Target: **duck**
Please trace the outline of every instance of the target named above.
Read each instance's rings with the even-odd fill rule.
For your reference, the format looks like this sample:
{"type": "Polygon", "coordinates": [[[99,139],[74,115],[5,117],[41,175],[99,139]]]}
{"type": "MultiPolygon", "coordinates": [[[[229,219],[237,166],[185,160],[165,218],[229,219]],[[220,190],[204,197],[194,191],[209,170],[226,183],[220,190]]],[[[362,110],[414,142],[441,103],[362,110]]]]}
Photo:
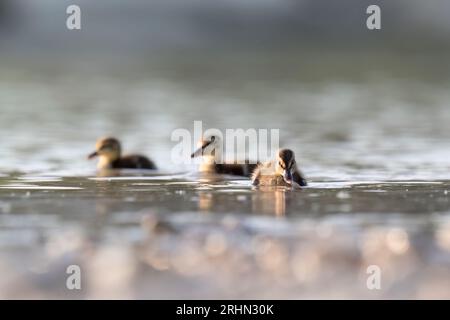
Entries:
{"type": "Polygon", "coordinates": [[[307,182],[304,176],[297,166],[294,152],[289,149],[280,149],[277,154],[276,160],[263,163],[257,166],[252,175],[252,184],[256,186],[283,186],[299,188],[307,186],[307,182]]]}
{"type": "Polygon", "coordinates": [[[221,159],[220,155],[221,155],[222,146],[221,139],[217,136],[212,135],[204,138],[199,141],[199,148],[191,154],[191,158],[202,157],[203,160],[199,167],[199,172],[203,173],[224,174],[250,178],[258,163],[253,163],[247,159],[242,163],[216,163],[216,158],[221,159]]]}
{"type": "Polygon", "coordinates": [[[99,159],[97,166],[98,170],[111,169],[156,169],[155,163],[148,158],[144,156],[140,155],[132,155],[122,156],[121,153],[122,148],[119,140],[113,137],[107,137],[99,139],[96,143],[96,151],[88,155],[88,159],[92,159],[98,157],[99,159]]]}

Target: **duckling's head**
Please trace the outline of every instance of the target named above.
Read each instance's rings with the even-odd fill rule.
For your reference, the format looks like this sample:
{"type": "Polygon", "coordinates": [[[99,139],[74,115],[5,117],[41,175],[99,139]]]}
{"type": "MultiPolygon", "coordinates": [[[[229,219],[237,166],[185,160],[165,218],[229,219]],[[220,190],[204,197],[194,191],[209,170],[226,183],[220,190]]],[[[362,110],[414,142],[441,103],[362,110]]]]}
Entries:
{"type": "Polygon", "coordinates": [[[92,153],[88,156],[88,159],[92,159],[98,156],[100,159],[99,165],[104,162],[105,163],[110,163],[120,158],[121,152],[121,146],[119,141],[116,138],[109,137],[103,138],[98,140],[96,144],[96,151],[92,153]]]}
{"type": "Polygon", "coordinates": [[[201,156],[205,158],[210,159],[211,161],[217,158],[221,153],[221,147],[222,149],[221,142],[220,137],[219,137],[215,135],[210,135],[212,136],[207,136],[199,141],[198,145],[198,149],[191,154],[191,158],[193,158],[201,156]]]}
{"type": "Polygon", "coordinates": [[[295,155],[293,151],[289,149],[281,149],[278,153],[277,158],[276,169],[276,173],[282,175],[284,179],[287,183],[292,183],[293,179],[293,174],[296,170],[296,166],[295,155]]]}

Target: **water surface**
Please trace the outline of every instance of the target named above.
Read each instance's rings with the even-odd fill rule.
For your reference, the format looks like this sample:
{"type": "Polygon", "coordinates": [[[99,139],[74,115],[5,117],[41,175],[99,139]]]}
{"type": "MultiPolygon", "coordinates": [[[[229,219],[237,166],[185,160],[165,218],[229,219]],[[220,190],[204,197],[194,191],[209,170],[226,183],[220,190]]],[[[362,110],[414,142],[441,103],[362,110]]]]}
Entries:
{"type": "Polygon", "coordinates": [[[303,64],[239,58],[227,60],[222,67],[213,64],[190,62],[176,65],[152,64],[109,69],[88,65],[73,69],[3,65],[0,75],[0,220],[0,271],[9,277],[0,277],[0,297],[5,298],[363,298],[450,298],[450,162],[450,124],[448,79],[431,77],[421,72],[423,65],[395,60],[397,69],[369,69],[338,77],[330,71],[345,69],[340,65],[317,72],[303,64]],[[298,162],[311,184],[303,190],[280,188],[254,188],[246,178],[202,176],[195,172],[195,166],[172,164],[170,156],[172,131],[177,128],[193,129],[193,120],[203,120],[205,128],[280,128],[281,144],[296,151],[298,162]],[[94,163],[86,160],[97,138],[111,133],[121,138],[126,151],[138,151],[152,157],[159,166],[159,171],[120,172],[113,176],[97,175],[94,163]],[[71,264],[80,264],[83,274],[83,290],[75,292],[65,289],[66,267],[71,264]],[[377,264],[382,270],[382,290],[367,290],[366,267],[377,264]],[[270,70],[261,71],[258,62],[270,70]]]}

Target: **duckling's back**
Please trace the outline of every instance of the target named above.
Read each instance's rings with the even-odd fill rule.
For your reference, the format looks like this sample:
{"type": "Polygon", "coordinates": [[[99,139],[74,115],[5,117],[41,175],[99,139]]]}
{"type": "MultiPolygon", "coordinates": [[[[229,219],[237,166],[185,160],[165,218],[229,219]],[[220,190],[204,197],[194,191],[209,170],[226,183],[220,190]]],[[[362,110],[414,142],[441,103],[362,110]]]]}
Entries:
{"type": "Polygon", "coordinates": [[[290,187],[291,185],[285,182],[285,181],[282,176],[278,175],[260,175],[254,179],[253,182],[254,185],[263,186],[285,186],[290,187]]]}
{"type": "Polygon", "coordinates": [[[126,169],[156,169],[156,168],[155,164],[151,160],[144,156],[138,155],[128,155],[130,156],[125,156],[113,162],[112,167],[116,169],[121,169],[119,168],[126,169]]]}
{"type": "Polygon", "coordinates": [[[215,172],[219,174],[225,174],[234,175],[238,176],[251,177],[253,173],[257,166],[257,164],[253,164],[248,161],[245,162],[247,163],[241,164],[233,164],[229,163],[221,164],[215,164],[214,169],[215,167],[215,172]]]}

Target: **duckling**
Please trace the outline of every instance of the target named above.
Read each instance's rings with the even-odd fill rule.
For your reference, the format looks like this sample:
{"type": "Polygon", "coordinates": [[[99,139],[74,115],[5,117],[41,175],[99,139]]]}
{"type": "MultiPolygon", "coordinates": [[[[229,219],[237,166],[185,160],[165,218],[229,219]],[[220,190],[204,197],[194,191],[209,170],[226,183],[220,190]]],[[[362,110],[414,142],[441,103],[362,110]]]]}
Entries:
{"type": "Polygon", "coordinates": [[[111,137],[107,137],[98,140],[96,144],[96,151],[92,153],[88,157],[88,159],[92,159],[98,156],[99,160],[97,167],[99,170],[108,169],[156,169],[155,164],[145,156],[135,155],[121,156],[121,145],[119,141],[115,138],[111,137]]]}
{"type": "Polygon", "coordinates": [[[216,154],[220,153],[222,148],[220,138],[216,136],[211,136],[203,139],[199,142],[199,147],[196,151],[191,154],[191,158],[197,157],[199,156],[203,157],[203,162],[200,164],[199,171],[203,173],[207,173],[224,174],[248,177],[251,177],[252,173],[255,169],[258,163],[250,163],[249,159],[244,161],[246,162],[241,164],[235,163],[215,163],[216,154]],[[209,151],[205,152],[206,148],[209,151]]]}
{"type": "Polygon", "coordinates": [[[306,179],[298,168],[295,159],[295,155],[293,151],[289,149],[280,149],[278,152],[276,161],[271,161],[258,166],[253,173],[252,178],[253,185],[261,185],[302,187],[307,185],[306,179]]]}

